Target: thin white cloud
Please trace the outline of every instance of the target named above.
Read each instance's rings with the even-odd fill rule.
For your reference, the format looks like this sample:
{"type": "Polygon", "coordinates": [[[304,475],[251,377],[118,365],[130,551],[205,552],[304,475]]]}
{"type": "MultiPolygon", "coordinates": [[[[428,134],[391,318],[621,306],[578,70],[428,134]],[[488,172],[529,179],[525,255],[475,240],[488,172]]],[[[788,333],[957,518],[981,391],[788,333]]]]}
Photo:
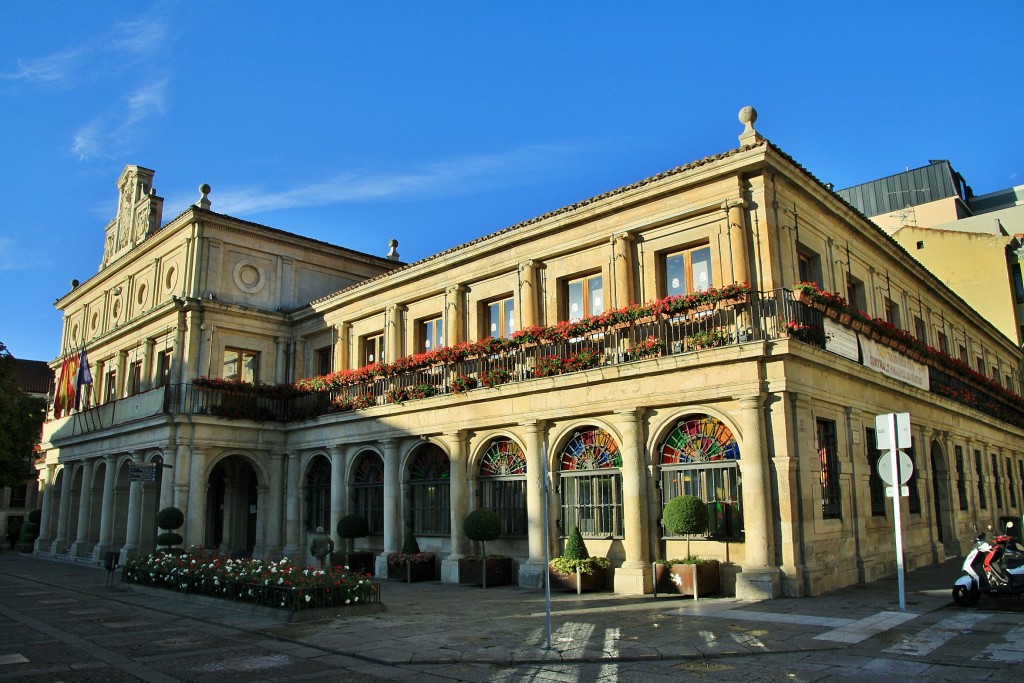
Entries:
{"type": "Polygon", "coordinates": [[[0,74],[0,78],[8,80],[22,80],[29,83],[38,84],[56,84],[68,82],[91,50],[81,47],[67,50],[43,57],[32,59],[17,59],[17,70],[0,74]]]}
{"type": "Polygon", "coordinates": [[[83,160],[96,157],[100,155],[101,148],[102,128],[101,121],[97,119],[87,123],[74,133],[72,141],[71,151],[79,160],[83,160]]]}
{"type": "Polygon", "coordinates": [[[438,195],[468,194],[498,185],[522,182],[523,177],[534,177],[552,157],[565,154],[570,148],[553,145],[533,145],[521,149],[492,155],[470,155],[441,160],[407,172],[392,174],[351,171],[339,174],[329,179],[275,192],[266,191],[261,188],[244,188],[212,193],[213,209],[219,212],[240,215],[305,206],[316,206],[373,200],[387,197],[408,199],[427,194],[438,195]]]}
{"type": "Polygon", "coordinates": [[[168,77],[148,84],[130,93],[124,98],[125,106],[117,109],[116,114],[112,113],[95,118],[79,128],[72,136],[71,152],[80,160],[84,160],[106,156],[117,156],[133,141],[139,126],[152,116],[165,112],[168,77]]]}
{"type": "Polygon", "coordinates": [[[166,25],[160,21],[146,18],[140,20],[118,23],[113,29],[105,45],[116,51],[146,56],[161,49],[164,45],[167,35],[166,25]]]}
{"type": "Polygon", "coordinates": [[[4,272],[34,269],[46,264],[36,255],[27,253],[30,251],[19,247],[15,240],[4,237],[0,237],[0,272],[4,272]]]}

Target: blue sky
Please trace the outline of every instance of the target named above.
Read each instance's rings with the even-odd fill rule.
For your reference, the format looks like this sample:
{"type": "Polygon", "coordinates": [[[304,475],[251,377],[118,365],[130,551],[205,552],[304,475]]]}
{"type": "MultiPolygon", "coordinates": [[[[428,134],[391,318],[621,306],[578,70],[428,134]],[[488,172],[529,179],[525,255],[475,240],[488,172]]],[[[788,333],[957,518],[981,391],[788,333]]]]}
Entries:
{"type": "Polygon", "coordinates": [[[402,259],[410,262],[540,214],[737,145],[739,108],[750,103],[759,110],[757,129],[822,180],[843,187],[947,158],[979,194],[1023,183],[1018,47],[1024,4],[1015,3],[483,2],[213,2],[0,2],[0,206],[0,338],[17,357],[50,360],[59,352],[60,314],[52,307],[74,278],[84,281],[98,272],[105,226],[117,210],[115,182],[126,163],[152,168],[168,221],[197,199],[200,183],[210,183],[213,210],[370,253],[385,255],[389,238],[399,239],[402,259]]]}

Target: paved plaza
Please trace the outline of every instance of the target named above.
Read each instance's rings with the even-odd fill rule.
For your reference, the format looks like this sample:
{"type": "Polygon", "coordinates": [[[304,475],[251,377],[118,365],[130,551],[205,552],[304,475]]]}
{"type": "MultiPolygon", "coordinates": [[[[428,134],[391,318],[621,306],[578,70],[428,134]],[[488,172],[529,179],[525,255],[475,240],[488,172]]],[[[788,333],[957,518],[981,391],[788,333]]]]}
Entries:
{"type": "Polygon", "coordinates": [[[564,594],[552,594],[551,645],[548,649],[544,592],[507,587],[485,589],[436,583],[381,583],[385,611],[298,624],[210,600],[189,600],[161,591],[138,591],[118,582],[105,587],[106,572],[88,565],[3,552],[0,561],[0,681],[354,681],[665,681],[694,679],[740,681],[896,680],[901,679],[1018,681],[1024,657],[1024,603],[983,601],[977,609],[960,609],[951,604],[949,589],[960,570],[954,561],[908,574],[906,610],[900,610],[895,577],[813,598],[744,602],[736,599],[564,594]]]}

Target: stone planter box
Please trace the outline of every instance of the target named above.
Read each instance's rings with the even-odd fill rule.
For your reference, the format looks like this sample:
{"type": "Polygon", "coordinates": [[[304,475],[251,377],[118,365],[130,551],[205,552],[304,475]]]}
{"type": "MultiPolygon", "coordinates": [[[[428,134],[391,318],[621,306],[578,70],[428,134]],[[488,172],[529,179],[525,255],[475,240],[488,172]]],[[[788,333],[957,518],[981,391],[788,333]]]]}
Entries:
{"type": "Polygon", "coordinates": [[[364,574],[373,574],[375,570],[375,554],[368,551],[360,551],[358,552],[348,553],[338,552],[332,553],[332,561],[335,566],[347,566],[351,571],[364,574]]]}
{"type": "Polygon", "coordinates": [[[685,595],[692,595],[696,599],[701,595],[716,594],[720,592],[720,564],[717,559],[699,564],[677,564],[671,565],[655,564],[655,572],[656,592],[663,593],[685,595]]]}
{"type": "Polygon", "coordinates": [[[470,559],[464,558],[459,560],[459,584],[464,585],[471,585],[491,587],[496,586],[511,585],[515,583],[512,557],[495,558],[494,557],[486,559],[486,585],[484,579],[483,571],[484,561],[477,559],[470,559]]]}
{"type": "Polygon", "coordinates": [[[397,566],[388,565],[388,579],[393,580],[410,582],[427,581],[432,581],[436,580],[436,567],[434,562],[428,562],[424,563],[407,563],[397,566]]]}
{"type": "Polygon", "coordinates": [[[577,572],[566,574],[549,570],[550,584],[552,590],[574,592],[580,593],[607,590],[608,568],[595,568],[592,573],[588,574],[577,572]]]}

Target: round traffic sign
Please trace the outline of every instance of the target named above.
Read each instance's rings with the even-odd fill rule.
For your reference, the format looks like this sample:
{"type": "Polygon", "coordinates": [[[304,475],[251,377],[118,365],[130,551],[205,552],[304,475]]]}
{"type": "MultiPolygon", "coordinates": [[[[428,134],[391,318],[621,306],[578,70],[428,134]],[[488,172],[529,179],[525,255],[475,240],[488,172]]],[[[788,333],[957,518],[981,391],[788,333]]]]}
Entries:
{"type": "MultiPolygon", "coordinates": [[[[892,462],[891,451],[887,451],[880,456],[877,463],[877,468],[880,478],[889,486],[893,486],[892,475],[892,462]]],[[[898,485],[904,485],[910,478],[914,469],[912,460],[904,451],[897,451],[898,455],[899,475],[898,473],[899,480],[898,485]]]]}

